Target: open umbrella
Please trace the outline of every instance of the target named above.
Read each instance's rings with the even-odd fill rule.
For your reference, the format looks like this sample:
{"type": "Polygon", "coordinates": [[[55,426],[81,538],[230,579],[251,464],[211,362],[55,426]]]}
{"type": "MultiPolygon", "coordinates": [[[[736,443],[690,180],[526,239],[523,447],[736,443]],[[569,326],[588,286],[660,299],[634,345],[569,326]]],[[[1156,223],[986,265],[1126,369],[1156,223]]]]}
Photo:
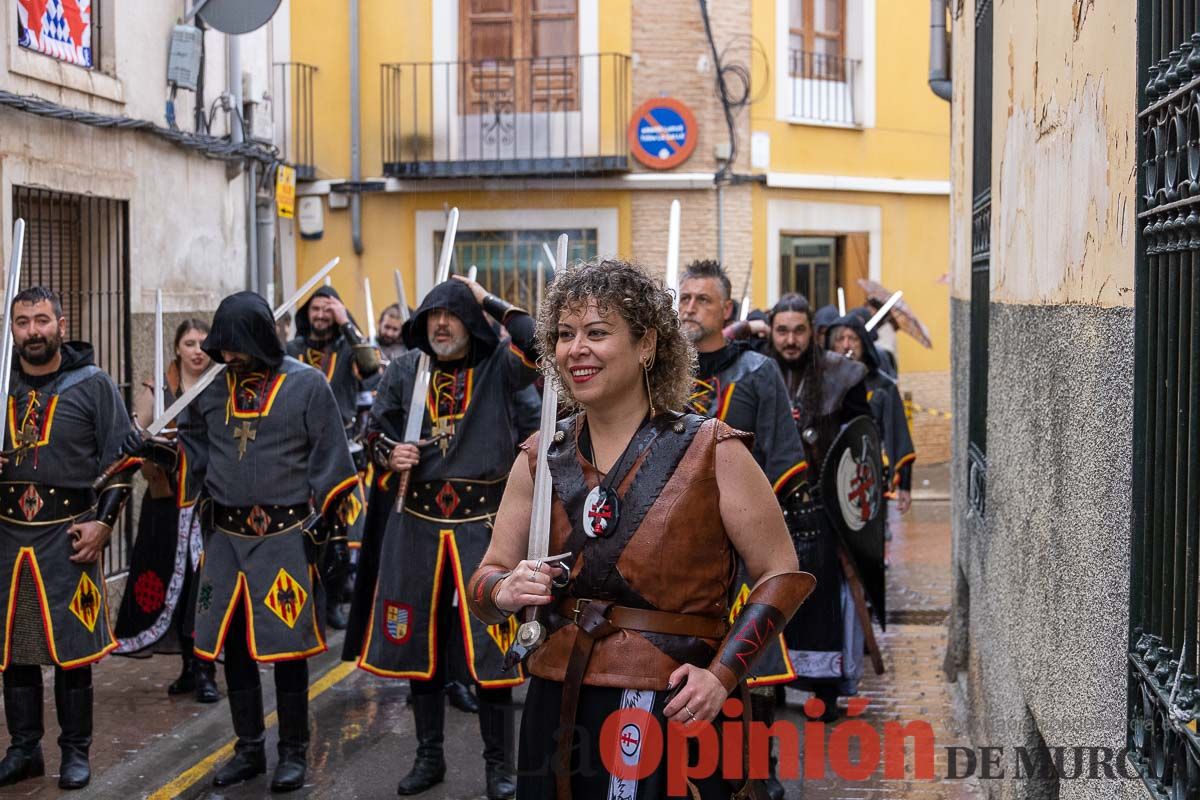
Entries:
{"type": "MultiPolygon", "coordinates": [[[[908,305],[901,299],[890,309],[889,316],[899,329],[911,336],[927,349],[931,349],[932,345],[928,329],[916,316],[908,305]]],[[[864,279],[858,279],[857,283],[865,292],[869,300],[873,300],[881,304],[885,302],[895,293],[875,281],[864,279]]]]}

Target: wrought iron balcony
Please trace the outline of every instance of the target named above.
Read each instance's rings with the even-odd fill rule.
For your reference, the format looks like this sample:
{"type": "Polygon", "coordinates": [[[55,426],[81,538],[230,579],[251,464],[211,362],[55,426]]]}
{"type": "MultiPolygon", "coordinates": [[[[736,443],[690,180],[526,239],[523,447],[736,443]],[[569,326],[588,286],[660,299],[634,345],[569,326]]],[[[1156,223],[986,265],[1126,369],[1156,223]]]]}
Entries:
{"type": "Polygon", "coordinates": [[[857,95],[859,89],[858,80],[861,64],[860,60],[792,49],[789,53],[788,78],[780,87],[788,95],[789,120],[857,127],[863,123],[859,109],[861,102],[857,95]]]}
{"type": "Polygon", "coordinates": [[[316,176],[314,137],[314,82],[317,66],[296,62],[281,62],[274,65],[280,70],[279,87],[278,119],[280,126],[279,145],[285,161],[296,168],[297,180],[312,180],[316,176]]]}
{"type": "Polygon", "coordinates": [[[381,65],[381,100],[383,172],[390,177],[413,178],[601,174],[629,170],[626,136],[631,91],[629,55],[610,53],[583,55],[461,62],[394,63],[381,65]]]}

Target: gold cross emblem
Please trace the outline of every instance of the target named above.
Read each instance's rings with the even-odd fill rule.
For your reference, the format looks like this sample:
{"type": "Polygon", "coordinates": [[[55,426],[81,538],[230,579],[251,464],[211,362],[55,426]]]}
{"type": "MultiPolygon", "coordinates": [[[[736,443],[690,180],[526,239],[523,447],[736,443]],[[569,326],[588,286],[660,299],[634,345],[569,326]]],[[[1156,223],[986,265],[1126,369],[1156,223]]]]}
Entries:
{"type": "Polygon", "coordinates": [[[233,434],[234,438],[238,440],[238,460],[241,461],[244,456],[249,443],[256,439],[257,432],[250,425],[249,421],[243,421],[240,428],[236,429],[233,434]]]}
{"type": "Polygon", "coordinates": [[[450,438],[454,436],[455,432],[455,426],[452,421],[444,418],[439,418],[433,424],[431,430],[431,434],[437,442],[442,454],[443,458],[446,456],[450,443],[450,438]]]}

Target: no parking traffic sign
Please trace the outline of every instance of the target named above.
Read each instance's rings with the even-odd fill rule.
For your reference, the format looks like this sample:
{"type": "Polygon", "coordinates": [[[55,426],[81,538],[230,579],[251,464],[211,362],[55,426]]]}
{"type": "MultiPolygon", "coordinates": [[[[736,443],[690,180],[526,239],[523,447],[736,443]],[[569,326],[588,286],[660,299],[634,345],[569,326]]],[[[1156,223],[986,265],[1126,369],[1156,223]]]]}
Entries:
{"type": "Polygon", "coordinates": [[[684,162],[695,149],[698,132],[695,117],[689,108],[678,100],[660,97],[646,101],[637,108],[631,119],[628,130],[628,138],[632,153],[639,162],[652,169],[671,169],[684,162]]]}

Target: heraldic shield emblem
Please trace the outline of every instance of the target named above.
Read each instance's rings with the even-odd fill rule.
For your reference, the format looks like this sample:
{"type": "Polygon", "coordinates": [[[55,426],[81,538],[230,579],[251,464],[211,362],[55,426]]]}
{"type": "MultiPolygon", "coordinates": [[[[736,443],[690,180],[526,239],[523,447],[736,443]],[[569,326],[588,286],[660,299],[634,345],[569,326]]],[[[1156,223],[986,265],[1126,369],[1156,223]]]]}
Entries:
{"type": "Polygon", "coordinates": [[[880,441],[878,431],[873,421],[868,416],[859,416],[843,428],[828,451],[820,476],[821,493],[826,511],[862,581],[863,587],[881,627],[885,627],[885,580],[884,558],[885,504],[880,441]]]}

